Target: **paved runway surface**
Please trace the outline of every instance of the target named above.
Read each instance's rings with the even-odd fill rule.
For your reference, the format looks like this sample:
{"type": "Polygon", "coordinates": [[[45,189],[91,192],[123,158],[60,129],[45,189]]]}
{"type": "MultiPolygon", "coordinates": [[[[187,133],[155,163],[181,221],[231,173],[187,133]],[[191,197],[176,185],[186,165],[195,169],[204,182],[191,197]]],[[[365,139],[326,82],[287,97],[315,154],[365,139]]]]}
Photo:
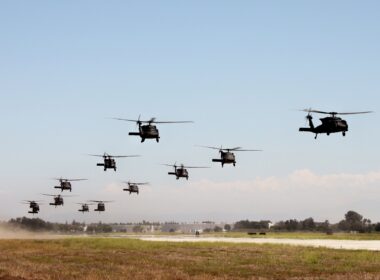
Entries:
{"type": "Polygon", "coordinates": [[[315,247],[321,247],[334,249],[351,250],[357,250],[380,251],[380,240],[363,241],[351,240],[329,240],[317,239],[313,240],[291,239],[284,239],[262,238],[226,238],[204,237],[193,237],[166,236],[162,237],[139,237],[140,240],[148,241],[169,242],[209,242],[213,243],[218,242],[232,243],[243,244],[277,244],[298,246],[315,247]]]}

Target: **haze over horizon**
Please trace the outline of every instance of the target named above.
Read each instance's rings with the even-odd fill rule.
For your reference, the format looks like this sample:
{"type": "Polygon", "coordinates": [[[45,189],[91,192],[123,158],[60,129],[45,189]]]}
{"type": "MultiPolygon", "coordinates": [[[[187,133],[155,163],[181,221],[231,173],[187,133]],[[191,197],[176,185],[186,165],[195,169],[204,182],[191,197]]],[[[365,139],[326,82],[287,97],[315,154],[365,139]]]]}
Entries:
{"type": "MultiPolygon", "coordinates": [[[[379,68],[380,30],[379,1],[334,1],[302,2],[216,1],[180,3],[173,1],[147,1],[141,2],[109,1],[21,2],[0,2],[0,126],[2,131],[0,171],[0,220],[27,215],[27,207],[19,202],[26,199],[50,201],[40,193],[56,194],[54,177],[89,178],[86,182],[73,183],[73,193],[79,197],[66,198],[63,209],[44,205],[38,217],[52,221],[120,222],[149,221],[195,221],[210,220],[231,222],[243,219],[266,219],[275,221],[293,218],[340,221],[348,210],[354,210],[375,222],[380,221],[379,203],[380,199],[379,126],[380,121],[379,68]],[[345,138],[341,134],[321,135],[316,141],[312,134],[298,133],[298,128],[306,124],[305,113],[296,110],[310,108],[337,112],[373,110],[373,115],[345,116],[350,128],[345,138]],[[155,116],[159,120],[192,120],[194,124],[160,125],[161,142],[147,141],[141,145],[139,138],[128,136],[128,132],[137,130],[135,124],[112,120],[111,117],[136,118],[141,114],[144,120],[155,116]],[[223,168],[210,160],[218,156],[217,151],[200,148],[195,145],[234,147],[265,150],[257,153],[237,153],[237,167],[228,166],[223,168]],[[118,172],[104,171],[95,165],[99,160],[85,154],[141,154],[142,158],[118,159],[118,172]],[[177,181],[166,173],[171,170],[160,163],[211,166],[206,170],[190,170],[190,179],[177,181]],[[84,202],[91,199],[114,200],[105,213],[79,214],[76,202],[84,202]],[[150,181],[150,186],[143,186],[139,196],[122,193],[122,181],[150,181]]],[[[315,124],[319,124],[318,115],[314,115],[315,124]]]]}

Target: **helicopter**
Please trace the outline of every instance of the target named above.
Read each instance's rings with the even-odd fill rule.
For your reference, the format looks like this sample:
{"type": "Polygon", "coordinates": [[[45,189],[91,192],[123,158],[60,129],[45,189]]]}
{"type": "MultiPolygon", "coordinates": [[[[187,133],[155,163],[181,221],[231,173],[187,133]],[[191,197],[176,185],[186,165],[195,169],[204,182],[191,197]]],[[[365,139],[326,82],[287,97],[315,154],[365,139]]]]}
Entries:
{"type": "Polygon", "coordinates": [[[69,190],[70,192],[72,191],[72,187],[71,182],[78,181],[84,181],[88,179],[69,179],[57,178],[54,180],[58,180],[60,184],[60,186],[56,186],[53,188],[60,189],[62,193],[64,190],[69,190]]]}
{"type": "Polygon", "coordinates": [[[147,185],[150,183],[137,183],[127,182],[123,182],[127,184],[128,184],[128,188],[123,189],[123,191],[126,191],[130,193],[128,194],[134,193],[139,194],[139,186],[143,185],[147,185]]]}
{"type": "Polygon", "coordinates": [[[221,148],[206,146],[199,146],[202,147],[217,150],[219,150],[220,155],[220,159],[212,159],[213,162],[220,162],[223,168],[225,164],[233,164],[233,166],[236,166],[236,158],[234,153],[232,152],[246,152],[250,151],[254,152],[263,151],[261,150],[247,150],[240,147],[231,148],[227,148],[219,147],[221,148]]]}
{"type": "Polygon", "coordinates": [[[29,204],[29,208],[32,210],[27,212],[30,214],[38,214],[40,210],[40,205],[38,201],[34,201],[26,200],[21,203],[25,204],[29,204]]]}
{"type": "Polygon", "coordinates": [[[46,194],[41,194],[45,196],[50,196],[54,198],[54,202],[49,204],[49,205],[57,207],[58,206],[64,206],[64,202],[63,197],[73,197],[71,196],[56,195],[46,194]]]}
{"type": "Polygon", "coordinates": [[[188,169],[197,169],[210,168],[208,167],[199,167],[185,166],[182,164],[179,166],[176,165],[176,163],[173,165],[167,164],[163,164],[163,165],[171,167],[174,167],[174,172],[168,172],[168,175],[172,175],[176,176],[177,181],[178,180],[181,178],[186,178],[187,181],[189,178],[189,174],[187,170],[188,169]]]}
{"type": "Polygon", "coordinates": [[[89,156],[102,157],[104,161],[103,163],[97,163],[97,166],[104,166],[104,171],[107,171],[107,169],[114,169],[115,173],[117,169],[115,158],[120,158],[137,157],[141,157],[138,155],[118,156],[115,156],[105,153],[102,155],[91,155],[89,156]]]}
{"type": "Polygon", "coordinates": [[[165,124],[186,123],[194,123],[191,121],[157,121],[154,117],[147,121],[142,121],[141,118],[141,114],[138,119],[138,120],[125,119],[119,118],[114,118],[112,119],[131,122],[135,122],[138,126],[139,128],[139,132],[130,132],[129,135],[134,136],[140,136],[141,140],[141,143],[145,142],[146,139],[156,139],[157,144],[158,143],[160,138],[159,134],[159,130],[157,128],[154,124],[165,124]]]}
{"type": "Polygon", "coordinates": [[[326,112],[317,110],[309,109],[302,110],[303,111],[309,113],[306,117],[309,123],[309,127],[303,127],[298,130],[301,132],[310,132],[315,133],[315,138],[316,140],[319,134],[327,134],[328,136],[332,133],[339,133],[341,132],[343,136],[346,136],[346,132],[348,131],[348,126],[347,121],[337,116],[340,115],[350,115],[365,114],[372,113],[372,111],[356,112],[346,112],[342,113],[334,112],[326,112]],[[316,127],[314,125],[312,120],[313,120],[311,113],[316,113],[320,114],[331,115],[320,119],[322,124],[316,127]]]}
{"type": "Polygon", "coordinates": [[[107,203],[111,203],[114,201],[102,201],[92,200],[88,202],[93,202],[97,204],[97,208],[93,210],[100,213],[101,212],[105,212],[105,204],[107,203]]]}
{"type": "Polygon", "coordinates": [[[88,212],[89,212],[89,205],[93,205],[95,204],[85,203],[78,203],[76,204],[81,205],[81,209],[78,210],[78,211],[83,213],[88,212]]]}

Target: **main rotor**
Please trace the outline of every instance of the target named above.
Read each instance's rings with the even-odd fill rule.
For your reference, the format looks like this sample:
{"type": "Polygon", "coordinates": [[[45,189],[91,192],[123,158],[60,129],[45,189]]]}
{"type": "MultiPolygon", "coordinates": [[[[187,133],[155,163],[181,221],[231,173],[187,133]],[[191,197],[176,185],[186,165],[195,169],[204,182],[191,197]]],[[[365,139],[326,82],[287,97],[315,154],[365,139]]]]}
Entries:
{"type": "Polygon", "coordinates": [[[201,147],[210,149],[219,150],[220,153],[225,152],[259,152],[263,150],[251,149],[243,149],[242,147],[228,148],[219,147],[205,146],[198,146],[201,147]]]}
{"type": "Polygon", "coordinates": [[[193,123],[193,121],[156,121],[156,120],[155,116],[148,120],[141,120],[141,114],[137,120],[131,119],[118,118],[114,118],[112,119],[118,120],[130,122],[134,122],[138,125],[140,126],[144,124],[149,124],[147,125],[156,124],[168,124],[185,123],[193,123]]]}
{"type": "Polygon", "coordinates": [[[328,112],[317,110],[312,109],[310,108],[311,109],[306,109],[300,110],[308,113],[308,117],[311,117],[311,113],[313,113],[329,115],[332,117],[335,117],[339,115],[355,115],[364,114],[373,113],[373,111],[369,111],[355,112],[328,112]]]}
{"type": "Polygon", "coordinates": [[[138,157],[142,157],[139,155],[112,155],[105,153],[103,155],[95,154],[89,154],[89,156],[100,157],[105,158],[103,159],[110,158],[108,159],[117,158],[121,158],[138,157]]]}

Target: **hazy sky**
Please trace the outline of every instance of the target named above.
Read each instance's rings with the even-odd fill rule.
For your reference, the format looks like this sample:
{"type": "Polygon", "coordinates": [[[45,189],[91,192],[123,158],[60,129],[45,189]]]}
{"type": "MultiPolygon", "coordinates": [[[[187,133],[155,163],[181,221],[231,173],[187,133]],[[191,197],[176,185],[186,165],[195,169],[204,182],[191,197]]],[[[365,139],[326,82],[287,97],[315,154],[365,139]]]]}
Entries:
{"type": "Polygon", "coordinates": [[[7,1],[0,1],[0,125],[1,129],[0,164],[0,220],[25,215],[27,207],[19,203],[22,199],[50,200],[39,193],[55,194],[53,177],[84,177],[91,180],[75,184],[73,193],[79,197],[67,198],[65,208],[43,207],[39,217],[53,221],[109,221],[122,222],[146,220],[169,221],[198,221],[203,220],[234,221],[240,219],[268,219],[273,220],[314,217],[319,220],[339,221],[347,210],[355,210],[375,221],[380,221],[380,165],[379,160],[380,78],[380,3],[376,1],[346,1],[339,1],[7,1]],[[340,134],[320,137],[316,142],[311,134],[300,134],[298,128],[305,125],[305,113],[296,110],[309,107],[331,111],[374,110],[376,114],[346,117],[351,130],[344,139],[340,134]],[[194,120],[194,124],[160,126],[161,144],[150,141],[141,145],[139,138],[127,136],[136,125],[108,119],[112,117],[137,118],[140,113],[145,120],[153,116],[161,120],[194,120]],[[211,162],[217,151],[202,149],[194,145],[233,146],[265,150],[261,153],[239,153],[237,167],[222,167],[211,162]],[[113,154],[142,154],[142,158],[118,160],[119,170],[104,172],[96,166],[97,160],[85,154],[106,152],[113,154]],[[191,170],[189,181],[177,181],[166,173],[172,170],[158,164],[176,162],[191,165],[209,165],[210,170],[191,170]],[[79,214],[75,204],[90,199],[115,200],[104,214],[79,214]],[[152,185],[143,187],[139,196],[130,196],[122,191],[124,180],[149,181],[152,185]]]}

